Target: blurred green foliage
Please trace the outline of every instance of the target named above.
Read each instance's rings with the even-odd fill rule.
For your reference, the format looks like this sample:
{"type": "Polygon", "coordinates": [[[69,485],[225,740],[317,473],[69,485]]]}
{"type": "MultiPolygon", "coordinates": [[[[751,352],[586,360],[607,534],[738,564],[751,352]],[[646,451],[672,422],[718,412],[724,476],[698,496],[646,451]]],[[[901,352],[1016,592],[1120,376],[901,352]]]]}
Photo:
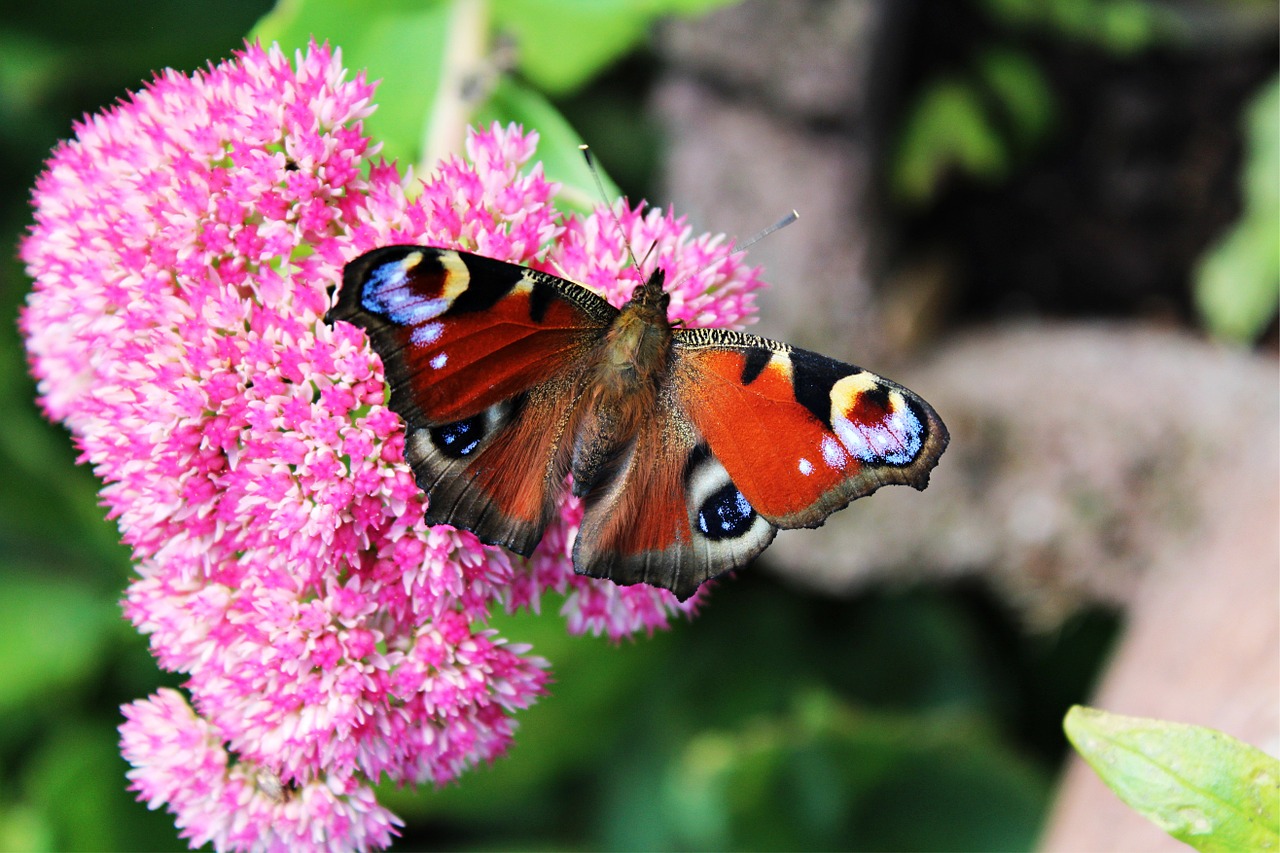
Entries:
{"type": "MultiPolygon", "coordinates": [[[[548,100],[548,95],[570,96],[601,70],[638,44],[656,20],[669,14],[694,14],[727,4],[727,0],[506,0],[494,3],[476,0],[310,0],[280,4],[253,29],[250,38],[279,43],[288,50],[303,48],[312,39],[341,46],[347,67],[366,70],[370,79],[379,80],[377,112],[367,121],[368,132],[383,143],[383,156],[426,169],[443,155],[459,150],[467,125],[516,122],[537,129],[543,141],[538,150],[547,175],[564,186],[557,203],[570,209],[589,210],[600,198],[578,148],[583,140],[548,100]]],[[[605,177],[606,190],[616,197],[619,189],[605,177]]]]}
{"type": "Polygon", "coordinates": [[[597,849],[1030,849],[1042,819],[1057,758],[1059,719],[1071,696],[1083,695],[1115,624],[1096,616],[1073,621],[1056,636],[1032,639],[1019,634],[1012,620],[975,589],[955,588],[871,594],[849,601],[822,600],[777,586],[757,570],[720,585],[704,613],[669,632],[616,646],[566,636],[556,618],[522,615],[497,621],[501,633],[532,644],[554,664],[551,694],[522,715],[512,755],[436,793],[386,790],[387,802],[416,828],[404,846],[449,847],[451,839],[485,839],[496,847],[563,846],[597,849]]]}
{"type": "Polygon", "coordinates": [[[41,162],[80,116],[108,105],[167,65],[191,71],[235,47],[268,5],[262,0],[228,0],[197,15],[183,3],[143,2],[105,8],[85,0],[61,0],[56,4],[9,4],[0,20],[0,240],[7,249],[0,264],[0,356],[0,405],[5,413],[0,435],[0,850],[167,850],[181,847],[171,817],[138,804],[128,790],[117,742],[118,706],[176,681],[158,672],[142,638],[122,620],[117,604],[130,571],[128,553],[97,501],[98,483],[89,469],[75,464],[76,452],[66,431],[47,422],[34,406],[35,388],[27,372],[14,318],[30,284],[14,254],[19,237],[29,220],[28,196],[41,162]]]}
{"type": "Polygon", "coordinates": [[[1123,716],[1080,706],[1071,708],[1064,721],[1064,729],[1076,749],[1122,800],[1176,838],[1201,851],[1275,850],[1280,847],[1280,760],[1223,733],[1211,729],[1167,721],[1123,716]]]}
{"type": "Polygon", "coordinates": [[[1252,343],[1275,317],[1280,299],[1280,77],[1276,77],[1256,97],[1244,116],[1243,131],[1246,142],[1245,160],[1241,178],[1244,208],[1240,219],[1204,257],[1197,274],[1195,295],[1198,307],[1210,331],[1223,339],[1244,343],[1252,343]]]}
{"type": "Polygon", "coordinates": [[[975,57],[972,74],[954,74],[929,85],[912,108],[901,129],[892,174],[894,193],[904,202],[920,205],[930,200],[944,179],[955,170],[975,179],[992,182],[1007,177],[1015,162],[1034,151],[1050,133],[1056,115],[1052,91],[1037,65],[1022,51],[1007,46],[990,48],[975,57]]]}
{"type": "Polygon", "coordinates": [[[1144,0],[980,0],[980,4],[992,19],[1013,30],[1038,30],[1059,37],[1090,43],[1115,53],[1128,54],[1147,48],[1160,37],[1172,35],[1179,29],[1178,19],[1160,4],[1144,0]]]}
{"type": "Polygon", "coordinates": [[[1142,0],[976,0],[994,34],[987,44],[969,57],[966,64],[924,84],[903,120],[891,168],[891,193],[906,205],[920,206],[932,200],[946,178],[956,173],[978,182],[993,183],[1005,178],[1051,137],[1059,109],[1051,83],[1019,42],[1031,36],[1080,42],[1122,55],[1134,54],[1163,39],[1177,39],[1180,21],[1159,4],[1142,0]]]}
{"type": "MultiPolygon", "coordinates": [[[[968,0],[981,21],[980,36],[968,38],[977,48],[959,48],[942,63],[943,71],[918,85],[900,121],[889,165],[889,193],[905,207],[921,211],[936,203],[954,179],[989,186],[1009,180],[1052,146],[1063,123],[1063,102],[1051,79],[1031,55],[1055,55],[1046,45],[1067,45],[1124,60],[1155,49],[1189,52],[1199,37],[1206,40],[1194,49],[1203,53],[1233,49],[1198,30],[1224,32],[1234,26],[1266,27],[1259,0],[1233,0],[1219,8],[1209,4],[1178,4],[1152,0],[968,0]]],[[[1240,181],[1243,209],[1238,221],[1207,250],[1194,273],[1194,303],[1207,330],[1220,339],[1245,344],[1254,343],[1273,324],[1280,301],[1280,81],[1279,77],[1257,92],[1243,118],[1241,130],[1246,146],[1240,181]]]]}
{"type": "MultiPolygon", "coordinates": [[[[962,587],[872,593],[844,602],[787,590],[757,570],[720,585],[701,617],[654,637],[620,645],[567,636],[550,600],[542,616],[501,617],[494,626],[553,662],[551,695],[519,717],[517,744],[508,757],[439,791],[384,791],[385,800],[409,821],[401,848],[780,849],[1027,849],[1032,845],[1065,744],[1058,726],[1065,707],[1084,696],[1116,626],[1107,615],[1083,616],[1052,636],[1030,637],[982,591],[962,587]]],[[[259,1],[202,6],[147,0],[107,11],[86,1],[17,10],[0,22],[0,129],[6,193],[0,221],[12,247],[29,215],[25,198],[41,159],[80,113],[102,108],[166,64],[188,71],[227,55],[249,31],[299,47],[313,34],[342,47],[347,65],[383,79],[373,130],[386,141],[385,153],[409,164],[427,161],[442,122],[457,136],[469,121],[520,120],[540,131],[548,172],[576,190],[575,204],[591,205],[597,195],[581,168],[577,133],[563,115],[632,116],[643,96],[615,78],[604,85],[588,81],[638,41],[660,14],[704,9],[717,3],[644,0],[597,2],[494,2],[479,21],[462,19],[458,2],[293,2],[272,11],[259,1]],[[444,56],[465,33],[476,39],[462,58],[496,72],[447,105],[439,95],[444,56]],[[490,54],[502,32],[516,38],[518,79],[490,54]]],[[[170,818],[131,800],[116,744],[119,705],[179,681],[161,673],[114,607],[131,569],[111,523],[103,520],[92,473],[75,465],[71,440],[37,413],[14,325],[0,322],[0,386],[6,413],[0,452],[0,849],[170,849],[181,846],[170,818]]],[[[1029,144],[1052,123],[1032,67],[1014,52],[994,52],[976,62],[976,76],[1017,110],[1029,144]]],[[[12,257],[1,264],[0,310],[12,319],[29,284],[12,257]]],[[[591,132],[599,151],[642,147],[633,124],[591,132]]]]}

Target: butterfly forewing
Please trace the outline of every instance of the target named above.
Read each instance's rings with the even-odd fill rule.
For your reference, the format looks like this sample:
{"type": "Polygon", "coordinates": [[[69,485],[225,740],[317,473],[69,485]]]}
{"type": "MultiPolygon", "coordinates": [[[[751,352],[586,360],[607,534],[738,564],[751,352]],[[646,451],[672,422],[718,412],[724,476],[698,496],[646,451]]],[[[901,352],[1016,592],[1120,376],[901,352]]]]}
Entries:
{"type": "Polygon", "coordinates": [[[383,362],[396,411],[408,421],[435,425],[463,420],[563,372],[598,339],[618,312],[604,300],[584,288],[539,271],[457,251],[409,246],[391,246],[369,252],[347,265],[338,301],[327,318],[346,320],[366,329],[383,362]]]}
{"type": "Polygon", "coordinates": [[[345,268],[342,291],[327,320],[345,320],[364,328],[384,365],[393,408],[406,423],[405,456],[428,497],[427,520],[472,530],[483,540],[528,555],[542,536],[564,476],[563,435],[587,355],[618,312],[602,299],[570,282],[527,268],[455,251],[411,246],[391,246],[362,255],[345,268]]]}

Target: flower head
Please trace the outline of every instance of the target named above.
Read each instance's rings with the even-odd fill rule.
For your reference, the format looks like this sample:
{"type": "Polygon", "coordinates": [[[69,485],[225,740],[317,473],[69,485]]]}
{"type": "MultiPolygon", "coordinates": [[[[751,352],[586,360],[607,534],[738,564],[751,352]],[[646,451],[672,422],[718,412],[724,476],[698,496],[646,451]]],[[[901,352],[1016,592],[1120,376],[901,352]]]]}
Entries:
{"type": "Polygon", "coordinates": [[[154,697],[125,706],[126,722],[121,726],[123,755],[134,767],[128,774],[153,809],[165,804],[174,815],[181,835],[195,847],[211,844],[218,850],[247,849],[286,851],[305,849],[371,849],[388,847],[401,820],[377,803],[370,785],[352,775],[327,774],[286,790],[278,778],[248,762],[233,763],[215,726],[195,714],[177,691],[162,688],[154,697]]]}
{"type": "MultiPolygon", "coordinates": [[[[371,786],[384,777],[400,783],[445,782],[508,749],[518,712],[544,692],[547,663],[485,626],[493,608],[538,610],[544,590],[561,592],[569,630],[617,636],[656,629],[694,605],[647,587],[623,587],[574,575],[568,554],[581,510],[573,499],[527,564],[460,531],[423,523],[424,500],[404,460],[402,424],[387,407],[382,365],[357,327],[322,322],[346,261],[381,244],[408,242],[455,247],[567,273],[618,301],[635,281],[611,212],[566,219],[552,206],[557,188],[532,165],[536,134],[497,126],[468,136],[466,155],[443,161],[411,200],[396,167],[378,161],[360,122],[373,108],[371,84],[347,77],[338,53],[315,45],[291,62],[280,50],[249,46],[229,61],[190,76],[168,72],[118,106],[85,120],[53,154],[33,193],[37,220],[21,251],[36,284],[20,319],[43,408],[67,427],[104,484],[101,497],[138,564],[124,607],[164,668],[185,674],[190,704],[169,690],[127,706],[122,740],[134,787],[153,807],[166,803],[189,841],[222,849],[387,846],[397,820],[374,802],[371,786]]],[[[716,238],[691,239],[685,224],[668,214],[627,208],[619,214],[628,238],[672,271],[674,316],[696,323],[744,322],[757,280],[716,238]]]]}

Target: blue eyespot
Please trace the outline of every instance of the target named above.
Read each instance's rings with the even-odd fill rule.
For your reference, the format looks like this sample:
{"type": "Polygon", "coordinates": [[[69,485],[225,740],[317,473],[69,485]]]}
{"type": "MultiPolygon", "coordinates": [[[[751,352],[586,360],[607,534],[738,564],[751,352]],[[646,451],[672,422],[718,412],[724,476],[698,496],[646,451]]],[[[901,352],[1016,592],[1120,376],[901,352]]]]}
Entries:
{"type": "Polygon", "coordinates": [[[424,323],[442,314],[449,306],[449,300],[440,297],[429,298],[411,289],[408,282],[408,275],[401,262],[387,262],[370,270],[362,295],[362,305],[368,312],[385,317],[396,324],[414,326],[424,323]]]}
{"type": "Polygon", "coordinates": [[[465,420],[428,429],[432,442],[444,455],[454,458],[463,458],[475,451],[485,436],[485,418],[483,413],[465,420]]]}
{"type": "Polygon", "coordinates": [[[736,487],[731,483],[726,483],[703,503],[698,512],[697,523],[702,534],[712,541],[739,537],[747,533],[756,518],[755,510],[736,487]]]}

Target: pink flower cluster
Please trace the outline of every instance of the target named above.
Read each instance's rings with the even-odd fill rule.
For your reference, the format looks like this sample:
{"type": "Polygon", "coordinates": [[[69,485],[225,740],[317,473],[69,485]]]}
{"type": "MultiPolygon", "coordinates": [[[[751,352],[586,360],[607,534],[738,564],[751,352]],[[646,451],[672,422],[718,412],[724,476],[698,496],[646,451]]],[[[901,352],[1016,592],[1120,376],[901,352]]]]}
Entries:
{"type": "MultiPolygon", "coordinates": [[[[451,528],[423,524],[423,499],[403,458],[401,422],[387,407],[382,367],[359,328],[322,322],[345,261],[382,244],[408,242],[461,248],[566,274],[621,302],[637,280],[611,212],[566,218],[553,207],[556,189],[533,164],[536,134],[499,126],[469,135],[464,157],[443,161],[411,198],[396,167],[377,161],[361,120],[373,110],[373,85],[347,76],[338,53],[315,46],[294,58],[256,46],[191,77],[169,71],[112,109],[84,120],[53,154],[34,191],[35,224],[21,249],[36,284],[20,319],[43,408],[65,425],[104,484],[101,496],[138,565],[124,608],[164,668],[186,674],[185,694],[167,690],[126,707],[121,740],[133,787],[151,807],[167,806],[190,844],[232,849],[372,849],[388,847],[399,820],[373,798],[375,782],[442,783],[503,753],[511,743],[515,714],[545,691],[547,663],[486,627],[493,608],[538,610],[544,592],[562,593],[569,630],[619,637],[660,627],[692,606],[649,586],[623,587],[574,575],[569,555],[581,509],[571,499],[531,560],[522,561],[451,528]]],[[[619,214],[626,238],[671,272],[674,316],[698,325],[733,325],[747,320],[758,279],[716,238],[692,239],[680,219],[624,206],[619,214]]]]}

